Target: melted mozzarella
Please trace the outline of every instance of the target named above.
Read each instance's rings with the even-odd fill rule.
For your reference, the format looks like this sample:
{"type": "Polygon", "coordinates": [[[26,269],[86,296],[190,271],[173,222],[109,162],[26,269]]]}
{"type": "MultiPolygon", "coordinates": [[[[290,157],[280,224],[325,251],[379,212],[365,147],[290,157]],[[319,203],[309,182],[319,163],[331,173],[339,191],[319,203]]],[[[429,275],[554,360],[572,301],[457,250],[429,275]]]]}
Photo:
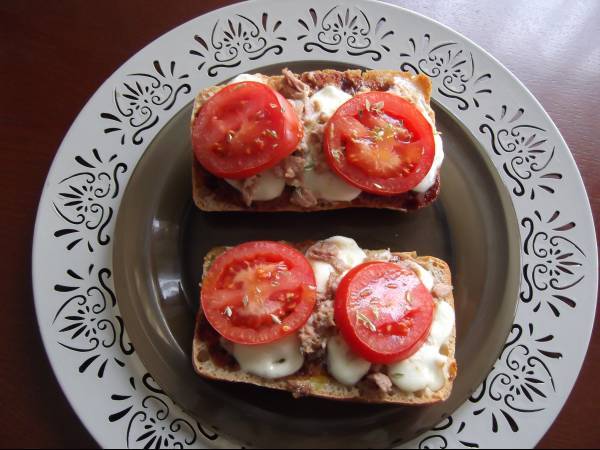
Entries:
{"type": "Polygon", "coordinates": [[[340,106],[352,98],[352,96],[335,86],[330,85],[323,88],[310,97],[309,102],[312,108],[314,114],[317,114],[324,121],[329,120],[340,106]]]}
{"type": "Polygon", "coordinates": [[[322,294],[326,293],[329,280],[334,271],[334,267],[324,261],[309,260],[315,276],[317,291],[317,293],[322,294]]]}
{"type": "Polygon", "coordinates": [[[448,378],[448,366],[449,358],[441,353],[441,349],[448,341],[454,328],[455,316],[453,308],[446,302],[440,301],[437,305],[434,319],[428,340],[416,354],[405,360],[388,367],[388,374],[393,383],[401,390],[407,392],[415,392],[427,389],[435,392],[441,389],[445,384],[448,378]]]}
{"type": "Polygon", "coordinates": [[[344,180],[331,172],[332,171],[319,172],[312,170],[304,173],[304,187],[309,188],[316,198],[328,201],[352,201],[361,194],[361,190],[349,184],[344,180]]]}
{"type": "Polygon", "coordinates": [[[412,190],[419,193],[424,193],[428,191],[435,183],[437,175],[441,167],[442,163],[444,159],[444,153],[442,140],[440,134],[434,134],[435,148],[435,152],[434,159],[432,165],[430,169],[422,181],[416,186],[412,190]]]}
{"type": "Polygon", "coordinates": [[[328,372],[340,383],[347,386],[353,386],[361,380],[369,371],[371,367],[371,363],[359,357],[352,352],[342,337],[336,336],[328,340],[327,347],[327,358],[328,372]]]}
{"type": "Polygon", "coordinates": [[[237,76],[231,80],[229,84],[232,84],[242,82],[251,81],[265,84],[265,81],[262,75],[248,74],[244,73],[237,76]]]}
{"type": "Polygon", "coordinates": [[[229,343],[222,344],[222,346],[232,354],[240,366],[242,371],[267,379],[275,379],[285,377],[296,373],[304,365],[304,358],[300,349],[300,341],[297,335],[292,335],[280,340],[272,343],[260,345],[245,345],[229,343]]]}
{"type": "Polygon", "coordinates": [[[366,257],[365,253],[358,245],[354,239],[342,236],[335,236],[325,240],[327,242],[335,244],[338,250],[338,256],[349,269],[357,266],[365,261],[366,257]]]}
{"type": "MultiPolygon", "coordinates": [[[[285,181],[283,178],[276,176],[272,169],[270,169],[256,175],[257,178],[256,183],[252,191],[251,197],[252,201],[268,201],[277,198],[282,194],[285,187],[285,181]]],[[[226,182],[241,192],[243,188],[243,180],[237,180],[225,179],[226,182]]]]}
{"type": "Polygon", "coordinates": [[[432,273],[419,264],[413,261],[407,260],[409,261],[405,261],[413,270],[417,275],[421,281],[424,286],[431,292],[433,288],[434,284],[434,278],[432,273]]]}
{"type": "Polygon", "coordinates": [[[310,258],[308,259],[314,272],[317,285],[317,292],[323,294],[327,291],[329,281],[332,276],[337,276],[334,285],[334,289],[338,282],[350,269],[355,267],[365,261],[367,257],[365,252],[359,247],[355,240],[341,236],[334,236],[324,241],[335,245],[337,251],[336,256],[348,269],[341,274],[337,274],[333,266],[326,262],[310,258]]]}

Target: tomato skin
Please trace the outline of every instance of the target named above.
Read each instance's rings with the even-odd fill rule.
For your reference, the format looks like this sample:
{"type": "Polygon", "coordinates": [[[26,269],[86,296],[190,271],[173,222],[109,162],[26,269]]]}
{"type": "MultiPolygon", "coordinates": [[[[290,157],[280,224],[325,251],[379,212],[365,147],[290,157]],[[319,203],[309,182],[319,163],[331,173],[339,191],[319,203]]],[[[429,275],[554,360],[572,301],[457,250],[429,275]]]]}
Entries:
{"type": "Polygon", "coordinates": [[[374,91],[357,95],[340,107],[326,125],[325,130],[323,148],[330,168],[349,183],[364,191],[378,195],[389,196],[400,194],[411,190],[424,178],[432,166],[435,154],[435,143],[432,126],[412,103],[392,93],[374,91]]]}
{"type": "Polygon", "coordinates": [[[270,87],[262,83],[247,81],[226,86],[207,100],[198,112],[192,123],[192,143],[196,160],[208,171],[219,178],[242,179],[250,177],[277,165],[280,161],[296,150],[303,137],[303,127],[292,105],[280,94],[270,87]]]}
{"type": "Polygon", "coordinates": [[[289,245],[268,241],[255,241],[245,243],[229,249],[217,257],[203,278],[200,300],[202,309],[207,320],[220,335],[231,342],[247,345],[256,345],[274,342],[294,333],[307,322],[314,309],[316,302],[316,286],[314,274],[308,261],[303,254],[289,245]]]}
{"type": "Polygon", "coordinates": [[[380,262],[369,262],[360,265],[349,271],[339,284],[336,294],[334,311],[336,324],[342,335],[353,351],[363,358],[375,364],[391,364],[407,359],[419,350],[427,338],[433,322],[434,308],[433,298],[412,270],[394,263],[380,262]]]}

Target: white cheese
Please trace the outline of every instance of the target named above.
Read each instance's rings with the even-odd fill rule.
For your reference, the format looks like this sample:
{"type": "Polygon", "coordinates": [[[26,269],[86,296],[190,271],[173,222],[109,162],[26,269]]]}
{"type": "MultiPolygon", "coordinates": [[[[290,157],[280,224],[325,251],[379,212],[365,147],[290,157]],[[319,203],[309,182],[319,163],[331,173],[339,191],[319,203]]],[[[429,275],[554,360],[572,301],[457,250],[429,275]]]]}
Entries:
{"type": "Polygon", "coordinates": [[[335,236],[324,240],[335,245],[337,251],[336,256],[348,269],[341,274],[337,274],[333,266],[326,262],[317,260],[309,257],[308,259],[314,272],[317,286],[317,292],[322,294],[326,292],[330,278],[336,276],[332,287],[336,288],[339,281],[349,270],[357,266],[365,261],[367,257],[365,252],[359,247],[355,240],[341,236],[335,236]]]}
{"type": "Polygon", "coordinates": [[[405,261],[413,270],[417,275],[422,283],[428,290],[430,292],[432,291],[434,284],[434,278],[432,273],[419,264],[413,261],[405,261]]]}
{"type": "Polygon", "coordinates": [[[361,194],[361,190],[349,184],[344,180],[328,170],[320,173],[312,170],[304,172],[304,186],[310,190],[314,194],[316,198],[328,201],[352,201],[361,194]]]}
{"type": "Polygon", "coordinates": [[[297,335],[292,335],[280,340],[272,343],[259,345],[245,345],[229,343],[222,343],[222,346],[232,354],[240,366],[242,371],[267,379],[276,379],[292,375],[302,368],[305,361],[300,349],[300,340],[297,335]]]}
{"type": "MultiPolygon", "coordinates": [[[[282,193],[285,187],[285,181],[283,178],[276,176],[273,170],[269,169],[256,175],[257,179],[253,188],[251,198],[252,201],[268,201],[279,197],[282,193]]],[[[243,180],[237,180],[225,179],[226,182],[241,192],[243,188],[243,180]]]]}
{"type": "Polygon", "coordinates": [[[434,134],[435,147],[435,151],[434,160],[430,169],[422,181],[416,186],[412,190],[419,193],[424,193],[428,191],[434,184],[436,180],[437,175],[441,167],[442,163],[444,159],[444,153],[442,140],[440,134],[434,134]]]}
{"type": "Polygon", "coordinates": [[[248,74],[244,73],[237,76],[231,80],[229,84],[251,81],[266,84],[264,79],[262,75],[248,74]]]}
{"type": "Polygon", "coordinates": [[[317,291],[317,293],[322,294],[326,293],[329,280],[331,276],[334,272],[334,268],[329,264],[325,262],[309,259],[312,268],[315,276],[317,291]]]}
{"type": "Polygon", "coordinates": [[[327,343],[327,360],[328,372],[340,383],[347,386],[353,386],[361,380],[369,371],[371,367],[371,363],[354,354],[340,335],[329,339],[327,343]]]}
{"type": "Polygon", "coordinates": [[[338,249],[338,257],[348,268],[348,270],[357,266],[365,261],[366,257],[365,253],[358,245],[354,239],[342,236],[335,236],[325,240],[325,242],[333,243],[338,249]]]}
{"type": "Polygon", "coordinates": [[[448,367],[449,358],[441,353],[441,349],[448,341],[454,328],[455,316],[453,308],[446,302],[440,301],[437,305],[434,319],[428,340],[417,353],[405,360],[388,367],[388,374],[393,383],[404,392],[415,392],[427,389],[435,392],[441,389],[449,378],[448,367]]]}
{"type": "Polygon", "coordinates": [[[352,96],[335,86],[329,85],[321,89],[310,97],[309,101],[313,114],[325,121],[329,120],[340,106],[352,98],[352,96]]]}

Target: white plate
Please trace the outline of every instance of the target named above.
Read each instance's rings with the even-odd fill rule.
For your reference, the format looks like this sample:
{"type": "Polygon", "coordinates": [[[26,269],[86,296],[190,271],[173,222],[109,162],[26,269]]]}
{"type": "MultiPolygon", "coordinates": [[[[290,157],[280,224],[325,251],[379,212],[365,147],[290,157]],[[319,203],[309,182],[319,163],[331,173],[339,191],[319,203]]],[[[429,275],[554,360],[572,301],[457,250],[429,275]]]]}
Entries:
{"type": "Polygon", "coordinates": [[[36,310],[45,347],[62,389],[88,430],[102,447],[204,447],[233,445],[223,435],[187,415],[163,393],[143,367],[125,333],[112,283],[112,249],[115,220],[124,186],[149,143],[161,129],[201,88],[270,64],[311,60],[375,68],[398,68],[426,73],[433,79],[435,101],[457,117],[486,150],[510,194],[521,226],[521,296],[513,330],[496,366],[472,398],[436,428],[425,433],[406,447],[496,447],[533,447],[551,425],[574,385],[586,352],[594,320],[598,275],[597,246],[590,207],[578,170],[562,137],[539,103],[507,69],[469,40],[428,18],[382,3],[358,0],[343,6],[329,0],[290,1],[265,0],[241,3],[194,19],[157,39],[123,65],[98,90],[79,115],[61,145],[48,176],[39,207],[34,236],[33,276],[36,310]]]}

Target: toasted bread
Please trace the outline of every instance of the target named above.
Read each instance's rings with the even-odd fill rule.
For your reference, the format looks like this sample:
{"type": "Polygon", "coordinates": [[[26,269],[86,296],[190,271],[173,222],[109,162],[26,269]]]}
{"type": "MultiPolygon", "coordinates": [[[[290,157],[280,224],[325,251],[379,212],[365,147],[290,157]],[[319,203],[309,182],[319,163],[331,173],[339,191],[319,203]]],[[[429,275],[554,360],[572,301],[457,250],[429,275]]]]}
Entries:
{"type": "MultiPolygon", "coordinates": [[[[364,381],[355,387],[348,387],[339,383],[324,370],[317,375],[299,374],[276,380],[268,380],[216,363],[210,345],[204,337],[207,330],[202,327],[209,327],[200,310],[196,323],[193,346],[193,366],[198,374],[207,379],[247,384],[289,392],[296,397],[310,396],[334,400],[367,403],[410,405],[422,405],[435,403],[447,400],[451,393],[457,370],[455,358],[456,326],[445,349],[450,360],[449,379],[441,390],[434,392],[428,390],[412,393],[405,393],[394,387],[392,393],[388,394],[381,392],[364,381]]],[[[412,260],[426,267],[433,275],[436,282],[451,285],[451,274],[448,265],[443,261],[434,257],[419,257],[414,253],[393,253],[403,259],[412,260]]],[[[206,274],[215,258],[227,249],[223,247],[212,249],[206,256],[204,262],[204,274],[206,274]]],[[[451,291],[443,300],[454,308],[454,300],[451,291]]]]}
{"type": "MultiPolygon", "coordinates": [[[[330,210],[354,207],[389,209],[403,211],[417,210],[430,204],[437,198],[440,188],[439,173],[433,186],[425,193],[408,192],[392,196],[378,196],[364,192],[351,202],[319,200],[317,205],[308,208],[299,206],[291,202],[293,187],[287,186],[281,197],[268,201],[255,201],[250,206],[246,205],[239,191],[207,171],[194,158],[192,170],[193,178],[193,199],[198,208],[205,211],[249,211],[262,212],[291,211],[315,211],[330,210]]],[[[363,72],[359,70],[351,70],[343,72],[332,70],[322,70],[299,74],[297,77],[315,91],[329,85],[334,85],[351,94],[355,94],[362,88],[373,90],[388,90],[394,83],[394,78],[401,77],[410,79],[422,95],[429,106],[431,91],[431,80],[425,75],[413,75],[406,72],[387,70],[374,70],[363,72]]],[[[225,86],[221,85],[209,87],[199,92],[195,99],[192,117],[192,123],[204,103],[225,86]]],[[[286,97],[292,88],[284,75],[264,77],[267,84],[286,97]]],[[[431,120],[435,120],[434,113],[430,111],[431,120]]]]}

